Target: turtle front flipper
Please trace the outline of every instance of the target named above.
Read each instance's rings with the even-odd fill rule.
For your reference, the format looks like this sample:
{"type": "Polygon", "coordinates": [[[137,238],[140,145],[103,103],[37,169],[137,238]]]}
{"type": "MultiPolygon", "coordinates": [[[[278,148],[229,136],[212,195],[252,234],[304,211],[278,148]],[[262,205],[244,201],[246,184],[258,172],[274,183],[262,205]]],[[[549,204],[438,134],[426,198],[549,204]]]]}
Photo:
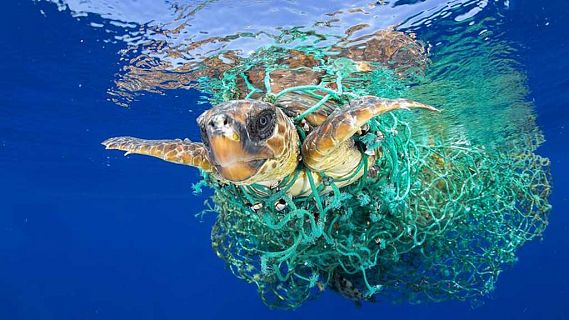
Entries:
{"type": "Polygon", "coordinates": [[[355,148],[352,136],[361,129],[361,127],[374,117],[390,111],[401,109],[421,108],[433,111],[438,111],[431,106],[405,99],[389,99],[372,96],[366,96],[351,102],[348,106],[334,111],[323,123],[307,136],[302,146],[302,157],[306,166],[316,172],[321,172],[333,178],[340,178],[350,174],[357,168],[362,156],[360,151],[355,148]]]}
{"type": "Polygon", "coordinates": [[[131,137],[115,137],[105,140],[102,144],[108,149],[113,149],[126,151],[125,155],[132,154],[137,154],[153,156],[170,162],[197,167],[205,171],[209,172],[213,171],[213,167],[209,159],[207,150],[203,143],[192,142],[188,139],[160,140],[149,140],[131,137]]]}

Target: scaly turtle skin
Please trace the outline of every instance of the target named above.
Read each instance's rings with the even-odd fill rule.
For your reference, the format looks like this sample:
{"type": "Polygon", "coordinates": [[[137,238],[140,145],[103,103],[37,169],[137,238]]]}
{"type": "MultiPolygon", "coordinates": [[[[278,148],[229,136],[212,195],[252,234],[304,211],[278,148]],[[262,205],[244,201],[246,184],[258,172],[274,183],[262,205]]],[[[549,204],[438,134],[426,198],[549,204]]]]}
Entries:
{"type": "MultiPolygon", "coordinates": [[[[307,96],[291,93],[284,95],[277,105],[258,100],[235,100],[219,104],[203,113],[198,119],[202,135],[202,143],[186,140],[147,140],[130,137],[115,137],[103,142],[107,149],[116,149],[137,154],[149,155],[171,162],[193,166],[211,173],[221,181],[238,185],[258,184],[275,187],[284,179],[293,175],[300,161],[310,170],[316,184],[321,184],[323,175],[338,180],[337,187],[348,185],[359,179],[363,172],[357,169],[364,155],[356,148],[353,136],[371,119],[391,110],[417,108],[437,110],[427,105],[404,99],[388,99],[368,96],[357,99],[342,108],[329,101],[318,112],[306,117],[310,130],[302,145],[291,116],[300,113],[316,102],[307,96]]],[[[272,71],[270,75],[270,83],[274,93],[291,86],[317,83],[322,75],[312,70],[313,58],[292,49],[288,59],[282,62],[296,68],[272,71]]],[[[402,39],[401,33],[388,31],[392,33],[380,33],[367,42],[375,46],[387,38],[397,42],[397,47],[380,51],[375,56],[370,53],[362,54],[369,61],[385,61],[394,54],[413,43],[409,37],[402,39]]],[[[292,196],[306,195],[312,190],[306,173],[302,170],[288,193],[292,196]]],[[[263,70],[252,68],[247,75],[250,82],[261,86],[265,75],[263,70]]],[[[345,48],[344,54],[348,56],[355,55],[354,51],[345,48]]],[[[366,62],[356,60],[365,72],[366,62]]],[[[370,164],[374,162],[374,157],[369,157],[370,164]]],[[[329,192],[330,188],[324,188],[323,192],[329,192]]],[[[417,54],[417,49],[410,54],[417,54]]]]}

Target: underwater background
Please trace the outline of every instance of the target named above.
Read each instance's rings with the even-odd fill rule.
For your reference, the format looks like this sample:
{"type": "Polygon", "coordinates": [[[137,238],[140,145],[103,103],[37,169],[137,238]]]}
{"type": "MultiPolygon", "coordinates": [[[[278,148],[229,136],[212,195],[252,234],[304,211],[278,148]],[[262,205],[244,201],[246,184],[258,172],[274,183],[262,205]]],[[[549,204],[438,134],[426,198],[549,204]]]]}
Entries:
{"type": "MultiPolygon", "coordinates": [[[[492,36],[511,44],[515,49],[507,50],[508,59],[515,60],[530,93],[524,99],[534,103],[538,124],[546,139],[536,152],[550,158],[553,181],[549,225],[541,239],[530,241],[518,251],[519,261],[502,272],[494,292],[479,305],[466,302],[427,303],[418,305],[396,304],[380,301],[357,308],[353,303],[330,291],[294,311],[271,311],[260,300],[254,287],[235,278],[211,249],[210,230],[214,216],[195,217],[203,208],[206,195],[194,196],[191,185],[199,180],[198,171],[141,157],[125,159],[118,154],[105,151],[100,142],[110,136],[122,134],[150,137],[189,137],[195,139],[200,135],[194,120],[205,108],[197,91],[175,86],[149,94],[155,88],[124,86],[125,44],[133,44],[156,20],[156,16],[169,17],[168,10],[181,2],[137,1],[12,1],[3,4],[1,23],[0,106],[0,319],[195,319],[246,318],[277,319],[344,318],[367,319],[374,318],[569,319],[569,239],[567,182],[569,76],[569,4],[563,1],[462,1],[463,13],[431,10],[454,1],[426,1],[392,1],[390,13],[379,19],[389,25],[401,22],[402,17],[422,17],[423,24],[406,27],[442,50],[432,49],[435,66],[451,78],[464,69],[487,70],[476,77],[463,79],[479,89],[479,96],[461,97],[472,102],[499,100],[500,96],[511,94],[517,89],[494,91],[494,74],[481,66],[435,59],[437,52],[451,51],[476,56],[489,43],[488,51],[496,50],[492,36]],[[470,42],[468,34],[490,34],[487,42],[470,42]],[[475,28],[487,24],[498,29],[475,28]]],[[[280,17],[276,3],[296,3],[292,1],[259,1],[215,7],[229,19],[215,20],[216,14],[196,19],[196,25],[218,33],[221,25],[247,26],[252,10],[276,10],[273,17],[280,17]]],[[[459,114],[454,118],[479,131],[481,139],[491,140],[493,131],[509,135],[509,130],[489,127],[484,123],[467,123],[472,114],[459,114]]],[[[242,34],[235,47],[255,47],[265,39],[242,34]]],[[[306,11],[294,15],[309,15],[325,2],[306,2],[306,11]]],[[[489,120],[499,115],[482,104],[480,109],[489,120]]],[[[330,1],[331,9],[340,2],[330,1]]],[[[185,58],[191,60],[203,53],[185,58]]]]}

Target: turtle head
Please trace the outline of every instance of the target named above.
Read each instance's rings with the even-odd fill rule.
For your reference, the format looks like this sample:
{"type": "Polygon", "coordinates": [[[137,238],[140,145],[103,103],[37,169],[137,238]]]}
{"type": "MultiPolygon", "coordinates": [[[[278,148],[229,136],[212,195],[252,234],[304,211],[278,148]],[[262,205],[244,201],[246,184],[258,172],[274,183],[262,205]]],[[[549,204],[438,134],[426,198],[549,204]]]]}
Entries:
{"type": "Polygon", "coordinates": [[[289,118],[277,107],[267,102],[246,100],[235,100],[218,105],[200,115],[197,120],[200,127],[203,141],[209,152],[209,157],[218,172],[224,179],[241,184],[247,184],[278,180],[283,178],[295,170],[297,160],[298,150],[298,137],[295,129],[289,118]]]}

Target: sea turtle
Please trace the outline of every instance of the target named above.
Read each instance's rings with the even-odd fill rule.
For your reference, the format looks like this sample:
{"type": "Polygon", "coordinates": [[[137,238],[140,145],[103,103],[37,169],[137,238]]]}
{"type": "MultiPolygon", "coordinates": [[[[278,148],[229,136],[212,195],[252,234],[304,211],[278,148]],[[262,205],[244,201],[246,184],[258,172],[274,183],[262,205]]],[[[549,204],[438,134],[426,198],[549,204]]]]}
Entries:
{"type": "MultiPolygon", "coordinates": [[[[147,140],[130,137],[118,137],[109,139],[103,142],[107,149],[117,149],[132,153],[154,156],[170,162],[198,167],[215,175],[219,180],[240,185],[259,184],[274,187],[285,178],[292,175],[300,161],[311,170],[316,184],[320,184],[322,175],[338,180],[354,174],[352,178],[338,182],[338,188],[350,184],[361,177],[361,172],[354,173],[362,158],[362,153],[355,145],[352,137],[372,118],[386,112],[399,109],[420,108],[431,110],[436,110],[427,105],[405,99],[387,99],[371,96],[367,96],[351,102],[348,106],[336,110],[320,125],[314,128],[307,136],[303,144],[299,145],[299,135],[290,117],[278,106],[267,102],[256,100],[236,100],[220,104],[205,112],[197,119],[202,133],[202,143],[179,139],[171,140],[147,140]]],[[[307,175],[303,171],[288,192],[293,196],[305,194],[311,190],[307,175]]],[[[370,164],[375,157],[370,157],[370,164]]]]}
{"type": "MultiPolygon", "coordinates": [[[[353,100],[344,107],[330,100],[316,112],[306,117],[307,136],[302,145],[292,117],[301,113],[314,104],[314,97],[293,92],[284,95],[276,104],[260,100],[264,95],[260,92],[246,99],[238,93],[238,99],[222,103],[204,112],[197,120],[201,130],[202,142],[193,142],[187,139],[163,140],[147,140],[130,137],[115,137],[103,142],[107,149],[125,150],[128,154],[140,154],[153,156],[171,162],[194,166],[211,173],[222,182],[243,185],[259,184],[274,188],[284,179],[293,175],[300,162],[310,171],[310,176],[303,170],[288,191],[291,196],[305,195],[311,191],[311,177],[316,186],[321,185],[324,176],[336,180],[338,187],[349,185],[361,177],[362,171],[357,169],[363,156],[361,150],[355,146],[353,137],[372,118],[393,110],[416,108],[437,110],[428,105],[406,99],[389,99],[372,96],[366,96],[353,100]]],[[[399,32],[389,31],[376,34],[365,42],[370,46],[381,47],[382,43],[391,47],[376,51],[375,55],[362,49],[343,48],[337,51],[355,62],[359,71],[367,71],[369,61],[385,62],[397,54],[405,58],[395,60],[394,66],[401,60],[410,60],[409,55],[416,56],[415,61],[423,61],[420,48],[413,39],[399,32]],[[358,55],[366,60],[358,60],[358,55]]],[[[312,69],[315,59],[299,51],[290,50],[288,57],[279,62],[293,67],[271,71],[268,83],[277,91],[292,86],[318,83],[325,74],[312,69]]],[[[246,75],[249,83],[264,88],[265,68],[251,68],[246,75]]],[[[376,154],[367,158],[370,164],[374,163],[376,154]]],[[[325,187],[322,192],[328,192],[331,188],[325,187]]]]}

